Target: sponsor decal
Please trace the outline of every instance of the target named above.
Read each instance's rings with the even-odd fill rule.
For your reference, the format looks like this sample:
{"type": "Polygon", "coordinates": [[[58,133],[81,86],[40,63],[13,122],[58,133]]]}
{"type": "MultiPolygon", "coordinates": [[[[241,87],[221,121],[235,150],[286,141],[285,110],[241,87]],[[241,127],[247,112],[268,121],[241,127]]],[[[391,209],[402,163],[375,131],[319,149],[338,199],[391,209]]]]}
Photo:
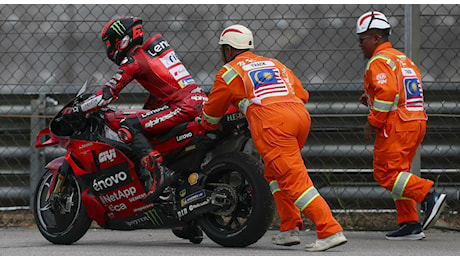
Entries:
{"type": "Polygon", "coordinates": [[[239,112],[235,112],[237,113],[231,113],[233,114],[226,115],[226,120],[229,122],[235,121],[245,118],[243,114],[239,112]]]}
{"type": "Polygon", "coordinates": [[[102,96],[98,96],[94,95],[84,101],[81,105],[81,107],[83,111],[87,111],[97,106],[97,105],[100,101],[102,98],[102,96]]]}
{"type": "Polygon", "coordinates": [[[78,149],[82,149],[93,145],[93,143],[91,142],[89,143],[87,143],[82,145],[78,147],[78,149]]]}
{"type": "Polygon", "coordinates": [[[170,52],[163,56],[165,57],[160,58],[160,60],[166,68],[169,68],[173,66],[181,63],[180,59],[179,59],[174,51],[172,51],[170,52]]]}
{"type": "Polygon", "coordinates": [[[142,199],[147,195],[144,193],[142,193],[134,197],[130,198],[129,197],[129,202],[132,202],[137,201],[142,199]]]}
{"type": "Polygon", "coordinates": [[[205,197],[206,195],[204,191],[202,190],[199,191],[194,193],[188,196],[181,200],[181,206],[184,206],[192,202],[205,197]]]}
{"type": "Polygon", "coordinates": [[[209,198],[201,202],[194,204],[188,206],[188,210],[191,212],[196,209],[200,208],[209,204],[210,203],[210,199],[209,198]]]}
{"type": "Polygon", "coordinates": [[[140,119],[144,119],[148,117],[163,111],[168,109],[171,107],[168,105],[164,105],[164,106],[151,110],[139,116],[142,118],[140,119]]]}
{"type": "Polygon", "coordinates": [[[91,188],[94,194],[98,195],[106,193],[117,189],[127,184],[132,182],[132,179],[129,173],[129,170],[127,162],[123,162],[125,163],[118,164],[114,166],[102,169],[101,173],[96,176],[91,182],[91,188]]]}
{"type": "Polygon", "coordinates": [[[197,183],[199,176],[197,173],[193,173],[189,175],[188,179],[188,183],[191,185],[195,185],[197,183]]]}
{"type": "Polygon", "coordinates": [[[118,212],[124,210],[128,209],[127,208],[127,206],[123,203],[119,203],[121,204],[114,205],[110,205],[108,206],[109,210],[113,212],[114,211],[118,212]]]}
{"type": "Polygon", "coordinates": [[[122,50],[126,48],[130,42],[131,40],[129,36],[127,35],[125,36],[124,36],[120,43],[119,49],[120,48],[122,50]]]}
{"type": "Polygon", "coordinates": [[[100,163],[105,162],[113,162],[116,157],[116,153],[115,149],[109,149],[111,150],[101,152],[99,155],[99,161],[100,163]]]}
{"type": "Polygon", "coordinates": [[[126,29],[120,20],[115,21],[111,26],[110,24],[110,27],[111,29],[120,36],[122,36],[126,29]]]}
{"type": "Polygon", "coordinates": [[[387,82],[387,75],[384,73],[379,73],[381,74],[376,75],[376,79],[378,84],[386,84],[387,82]]]}
{"type": "Polygon", "coordinates": [[[93,180],[93,189],[96,191],[102,191],[109,188],[113,188],[114,186],[118,186],[118,184],[122,183],[128,179],[128,175],[126,172],[122,171],[115,174],[99,180],[93,180]]]}
{"type": "Polygon", "coordinates": [[[191,91],[189,92],[192,93],[201,93],[204,91],[200,88],[202,87],[197,87],[191,91]]]}
{"type": "Polygon", "coordinates": [[[156,226],[159,226],[163,224],[164,223],[162,219],[155,209],[151,209],[151,210],[144,212],[144,213],[146,216],[151,222],[153,224],[156,226]]]}
{"type": "Polygon", "coordinates": [[[154,204],[152,203],[148,204],[147,204],[141,207],[133,209],[133,211],[134,213],[139,212],[145,211],[147,209],[154,207],[154,204]]]}
{"type": "Polygon", "coordinates": [[[159,123],[163,122],[175,116],[179,113],[181,112],[181,108],[177,107],[173,112],[172,110],[169,114],[163,115],[165,116],[160,117],[150,120],[146,123],[145,123],[144,127],[146,128],[150,128],[158,124],[159,123]]]}
{"type": "Polygon", "coordinates": [[[177,66],[172,68],[169,70],[172,75],[173,75],[174,79],[179,80],[186,77],[190,77],[190,75],[188,71],[187,72],[186,68],[181,64],[177,66]]]}
{"type": "Polygon", "coordinates": [[[146,51],[147,54],[154,58],[155,57],[159,56],[171,48],[169,44],[162,36],[151,43],[147,46],[146,51]]]}
{"type": "Polygon", "coordinates": [[[112,203],[124,198],[130,198],[134,196],[136,192],[136,188],[135,187],[131,187],[123,190],[114,191],[114,192],[110,194],[100,195],[99,198],[101,201],[101,202],[105,204],[112,203]]]}
{"type": "Polygon", "coordinates": [[[188,214],[188,212],[187,208],[184,208],[178,211],[177,212],[178,217],[181,218],[188,214]]]}
{"type": "Polygon", "coordinates": [[[191,84],[195,84],[195,83],[194,79],[190,76],[191,77],[188,77],[179,81],[179,84],[181,88],[183,88],[191,84]]]}
{"type": "Polygon", "coordinates": [[[127,221],[126,224],[131,227],[135,227],[140,225],[141,224],[149,221],[149,220],[147,216],[143,216],[139,218],[131,221],[127,221]]]}
{"type": "Polygon", "coordinates": [[[176,139],[177,143],[178,143],[185,140],[189,139],[193,137],[193,132],[191,131],[187,131],[189,132],[186,132],[182,134],[176,136],[176,139]]]}
{"type": "Polygon", "coordinates": [[[202,96],[192,96],[190,97],[192,100],[199,101],[207,101],[208,99],[208,97],[202,96]]]}

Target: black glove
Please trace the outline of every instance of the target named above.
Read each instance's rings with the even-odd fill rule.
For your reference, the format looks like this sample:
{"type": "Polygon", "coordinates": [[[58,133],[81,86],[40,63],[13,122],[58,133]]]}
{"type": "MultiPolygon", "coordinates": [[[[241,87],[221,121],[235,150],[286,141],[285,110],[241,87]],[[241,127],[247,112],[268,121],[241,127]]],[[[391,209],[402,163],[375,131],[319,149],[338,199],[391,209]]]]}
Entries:
{"type": "Polygon", "coordinates": [[[69,107],[65,108],[62,114],[62,118],[67,121],[75,121],[82,117],[84,114],[83,110],[82,112],[81,106],[77,105],[78,106],[69,107]]]}

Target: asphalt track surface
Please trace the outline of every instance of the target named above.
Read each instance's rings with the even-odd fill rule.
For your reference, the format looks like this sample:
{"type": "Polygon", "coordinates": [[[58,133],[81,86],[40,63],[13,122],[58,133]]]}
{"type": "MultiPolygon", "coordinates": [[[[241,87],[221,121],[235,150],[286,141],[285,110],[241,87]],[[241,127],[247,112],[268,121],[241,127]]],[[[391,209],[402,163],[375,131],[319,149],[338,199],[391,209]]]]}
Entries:
{"type": "Polygon", "coordinates": [[[7,256],[268,256],[272,257],[281,256],[320,256],[337,258],[335,256],[444,256],[440,259],[452,258],[457,260],[460,255],[460,232],[444,231],[433,229],[425,231],[426,239],[419,241],[389,241],[384,238],[386,232],[360,232],[344,231],[348,241],[345,245],[322,252],[307,252],[302,249],[304,245],[315,240],[317,234],[313,231],[301,231],[302,244],[285,248],[271,244],[271,239],[278,231],[270,230],[256,243],[244,248],[225,248],[215,243],[205,236],[201,244],[193,244],[186,240],[175,237],[169,229],[158,230],[115,231],[98,229],[90,229],[84,237],[72,245],[53,245],[43,238],[37,229],[19,228],[0,228],[0,256],[7,256]]]}

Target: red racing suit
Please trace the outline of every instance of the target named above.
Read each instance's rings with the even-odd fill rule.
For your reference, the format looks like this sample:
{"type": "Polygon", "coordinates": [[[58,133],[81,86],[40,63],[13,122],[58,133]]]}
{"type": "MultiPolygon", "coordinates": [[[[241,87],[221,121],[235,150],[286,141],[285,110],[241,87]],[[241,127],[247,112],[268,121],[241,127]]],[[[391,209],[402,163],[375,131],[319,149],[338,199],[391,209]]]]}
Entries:
{"type": "Polygon", "coordinates": [[[425,112],[421,75],[415,64],[405,55],[392,47],[391,42],[385,42],[377,47],[368,63],[364,77],[364,88],[370,110],[368,121],[375,128],[376,138],[374,145],[374,158],[373,163],[375,180],[383,187],[391,192],[396,206],[398,224],[414,221],[419,222],[416,206],[416,202],[421,203],[433,185],[432,181],[418,177],[410,172],[411,164],[417,149],[425,136],[427,116],[425,112]]]}
{"type": "Polygon", "coordinates": [[[138,160],[154,149],[143,135],[142,130],[152,135],[156,135],[165,131],[182,122],[193,121],[195,117],[201,115],[203,102],[207,100],[206,94],[196,83],[168,43],[161,35],[157,34],[148,40],[143,46],[138,48],[123,60],[118,70],[111,80],[93,95],[80,104],[82,111],[89,112],[102,108],[115,101],[124,87],[134,79],[150,93],[144,105],[145,113],[135,118],[122,121],[119,132],[120,138],[127,143],[131,143],[136,149],[138,160]]]}
{"type": "Polygon", "coordinates": [[[308,173],[301,155],[301,151],[309,133],[311,121],[310,116],[304,105],[308,101],[309,93],[303,88],[299,79],[287,68],[277,60],[262,57],[246,51],[227,64],[218,72],[208,101],[204,103],[202,125],[208,130],[217,128],[220,119],[231,104],[238,108],[248,119],[253,140],[256,148],[263,158],[264,164],[264,176],[271,188],[281,221],[281,231],[291,230],[296,227],[303,228],[303,223],[300,215],[301,211],[315,224],[318,238],[324,238],[343,230],[341,226],[333,217],[330,209],[326,202],[313,185],[308,173]]]}

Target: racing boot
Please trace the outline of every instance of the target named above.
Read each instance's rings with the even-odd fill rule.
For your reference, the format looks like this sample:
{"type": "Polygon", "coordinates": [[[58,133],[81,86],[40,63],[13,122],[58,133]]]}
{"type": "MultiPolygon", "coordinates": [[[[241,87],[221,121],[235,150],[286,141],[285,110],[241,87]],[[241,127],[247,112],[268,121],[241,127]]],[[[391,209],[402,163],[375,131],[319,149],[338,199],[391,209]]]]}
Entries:
{"type": "Polygon", "coordinates": [[[191,242],[195,244],[198,244],[202,242],[203,238],[203,233],[200,227],[194,223],[190,223],[192,224],[187,224],[181,227],[176,227],[172,228],[172,231],[176,236],[180,238],[187,239],[191,242]]]}
{"type": "Polygon", "coordinates": [[[153,180],[152,185],[145,198],[143,202],[149,203],[154,201],[158,199],[163,192],[167,186],[171,185],[175,181],[176,177],[175,172],[166,167],[162,165],[162,156],[156,151],[152,151],[147,155],[143,157],[141,161],[141,165],[149,170],[151,174],[153,180]]]}

